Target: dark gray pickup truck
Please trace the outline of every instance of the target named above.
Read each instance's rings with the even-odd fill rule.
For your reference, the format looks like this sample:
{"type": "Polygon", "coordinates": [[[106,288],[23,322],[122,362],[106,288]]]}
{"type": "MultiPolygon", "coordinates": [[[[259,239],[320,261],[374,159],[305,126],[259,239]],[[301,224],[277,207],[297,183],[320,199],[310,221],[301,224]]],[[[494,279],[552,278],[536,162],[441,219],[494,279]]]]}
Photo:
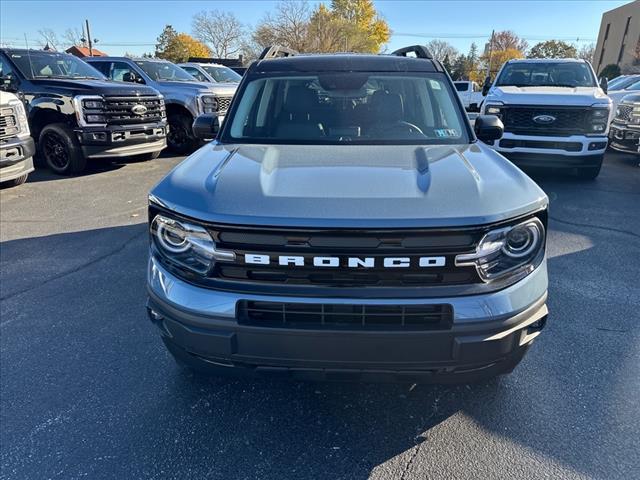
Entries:
{"type": "Polygon", "coordinates": [[[428,382],[468,382],[512,371],[547,322],[547,273],[545,252],[548,198],[543,191],[518,168],[481,142],[500,139],[503,124],[495,116],[479,116],[472,130],[449,75],[424,47],[414,46],[386,55],[297,55],[271,47],[245,74],[222,127],[216,115],[204,115],[195,120],[194,131],[201,137],[216,139],[195,152],[152,189],[149,199],[150,257],[148,268],[148,311],[169,350],[180,363],[199,370],[272,374],[305,379],[428,382]]]}

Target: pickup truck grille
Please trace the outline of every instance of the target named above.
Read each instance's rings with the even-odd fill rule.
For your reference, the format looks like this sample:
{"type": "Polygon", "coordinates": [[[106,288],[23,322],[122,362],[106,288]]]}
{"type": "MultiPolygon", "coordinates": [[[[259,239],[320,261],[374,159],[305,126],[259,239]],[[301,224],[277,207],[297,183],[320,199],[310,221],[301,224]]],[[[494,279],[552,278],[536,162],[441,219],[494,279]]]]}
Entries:
{"type": "Polygon", "coordinates": [[[0,138],[6,138],[17,135],[20,131],[17,120],[12,108],[2,108],[2,114],[0,117],[0,138]]]}
{"type": "Polygon", "coordinates": [[[233,97],[218,97],[218,111],[221,113],[226,113],[229,108],[232,98],[233,97]]]}
{"type": "Polygon", "coordinates": [[[340,287],[379,287],[461,285],[481,282],[474,267],[455,267],[454,262],[456,254],[473,252],[483,233],[478,230],[468,230],[432,232],[424,230],[390,231],[355,231],[278,229],[270,230],[224,229],[211,232],[219,249],[233,251],[236,255],[236,262],[217,262],[211,277],[219,281],[257,285],[340,287]],[[409,267],[385,267],[385,259],[402,257],[409,267]],[[280,265],[280,259],[287,256],[303,257],[303,263],[280,265]],[[268,257],[270,263],[256,264],[245,261],[248,255],[261,255],[263,260],[268,257]],[[350,258],[369,259],[370,265],[349,266],[350,258]],[[435,260],[436,256],[439,260],[438,265],[420,266],[420,259],[430,258],[435,260]],[[318,266],[313,264],[323,257],[325,262],[335,261],[338,266],[318,266]]]}
{"type": "Polygon", "coordinates": [[[631,120],[631,115],[633,111],[634,107],[633,105],[628,105],[619,105],[616,112],[615,120],[620,122],[627,123],[631,120]]]}
{"type": "Polygon", "coordinates": [[[166,116],[161,98],[155,95],[150,95],[146,96],[104,96],[104,114],[109,125],[124,125],[148,123],[161,121],[166,116]],[[146,112],[142,114],[134,113],[132,109],[138,105],[142,105],[147,108],[146,112]]]}
{"type": "Polygon", "coordinates": [[[351,330],[372,330],[379,329],[390,330],[441,330],[450,328],[453,320],[453,308],[450,304],[400,305],[340,304],[288,303],[261,301],[240,301],[238,305],[238,322],[243,325],[276,328],[344,329],[351,330]]]}
{"type": "Polygon", "coordinates": [[[506,132],[523,135],[556,136],[566,136],[586,133],[588,115],[590,110],[584,107],[569,107],[561,108],[557,107],[535,106],[509,106],[503,109],[502,118],[506,132]],[[534,121],[534,118],[540,115],[549,115],[556,118],[551,124],[541,124],[534,121]]]}

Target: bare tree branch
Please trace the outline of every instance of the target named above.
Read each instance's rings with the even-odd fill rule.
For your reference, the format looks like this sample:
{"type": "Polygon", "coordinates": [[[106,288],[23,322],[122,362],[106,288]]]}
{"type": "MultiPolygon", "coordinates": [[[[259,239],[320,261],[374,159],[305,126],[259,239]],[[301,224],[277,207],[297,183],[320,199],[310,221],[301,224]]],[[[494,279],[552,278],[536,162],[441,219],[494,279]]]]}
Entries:
{"type": "Polygon", "coordinates": [[[75,46],[85,46],[85,42],[82,41],[83,37],[83,32],[78,28],[67,28],[63,36],[64,43],[66,47],[75,46]]]}
{"type": "Polygon", "coordinates": [[[245,33],[244,26],[234,14],[229,12],[222,12],[217,10],[207,11],[203,11],[193,16],[192,30],[195,37],[209,46],[214,56],[220,58],[226,58],[236,56],[241,50],[245,33]]]}
{"type": "Polygon", "coordinates": [[[57,50],[60,42],[59,41],[56,34],[52,29],[48,28],[44,28],[37,31],[41,37],[40,44],[43,49],[47,44],[51,49],[57,50]]]}

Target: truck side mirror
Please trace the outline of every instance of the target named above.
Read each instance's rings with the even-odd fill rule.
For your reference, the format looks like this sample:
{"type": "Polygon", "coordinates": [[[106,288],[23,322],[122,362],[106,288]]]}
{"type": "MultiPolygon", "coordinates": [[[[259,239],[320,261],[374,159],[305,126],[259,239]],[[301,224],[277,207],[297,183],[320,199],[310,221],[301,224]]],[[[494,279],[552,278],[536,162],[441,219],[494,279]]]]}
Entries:
{"type": "Polygon", "coordinates": [[[490,76],[487,76],[485,79],[482,89],[482,96],[487,96],[488,93],[491,86],[491,80],[490,76]]]}
{"type": "Polygon", "coordinates": [[[144,83],[144,80],[133,72],[127,72],[123,74],[123,80],[124,82],[135,83],[144,83]]]}
{"type": "Polygon", "coordinates": [[[503,136],[504,128],[502,121],[496,115],[480,115],[475,118],[474,129],[475,133],[478,139],[486,143],[487,142],[498,140],[503,136]]]}
{"type": "Polygon", "coordinates": [[[195,118],[193,125],[193,134],[198,138],[202,140],[211,140],[217,137],[220,130],[220,122],[217,114],[202,114],[195,118]]]}
{"type": "Polygon", "coordinates": [[[605,94],[608,93],[608,79],[605,77],[601,77],[599,81],[600,88],[603,90],[605,94]]]}

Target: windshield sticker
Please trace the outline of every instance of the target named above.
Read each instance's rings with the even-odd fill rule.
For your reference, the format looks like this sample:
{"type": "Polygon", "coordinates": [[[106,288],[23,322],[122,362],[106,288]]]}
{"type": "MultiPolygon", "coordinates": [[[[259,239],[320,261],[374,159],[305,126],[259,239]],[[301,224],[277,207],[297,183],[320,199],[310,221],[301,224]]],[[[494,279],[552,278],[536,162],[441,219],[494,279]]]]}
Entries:
{"type": "Polygon", "coordinates": [[[440,90],[441,88],[440,82],[431,79],[430,82],[432,89],[436,90],[440,90]]]}
{"type": "Polygon", "coordinates": [[[441,138],[458,137],[460,136],[459,132],[455,129],[434,129],[435,133],[437,137],[441,138]]]}

